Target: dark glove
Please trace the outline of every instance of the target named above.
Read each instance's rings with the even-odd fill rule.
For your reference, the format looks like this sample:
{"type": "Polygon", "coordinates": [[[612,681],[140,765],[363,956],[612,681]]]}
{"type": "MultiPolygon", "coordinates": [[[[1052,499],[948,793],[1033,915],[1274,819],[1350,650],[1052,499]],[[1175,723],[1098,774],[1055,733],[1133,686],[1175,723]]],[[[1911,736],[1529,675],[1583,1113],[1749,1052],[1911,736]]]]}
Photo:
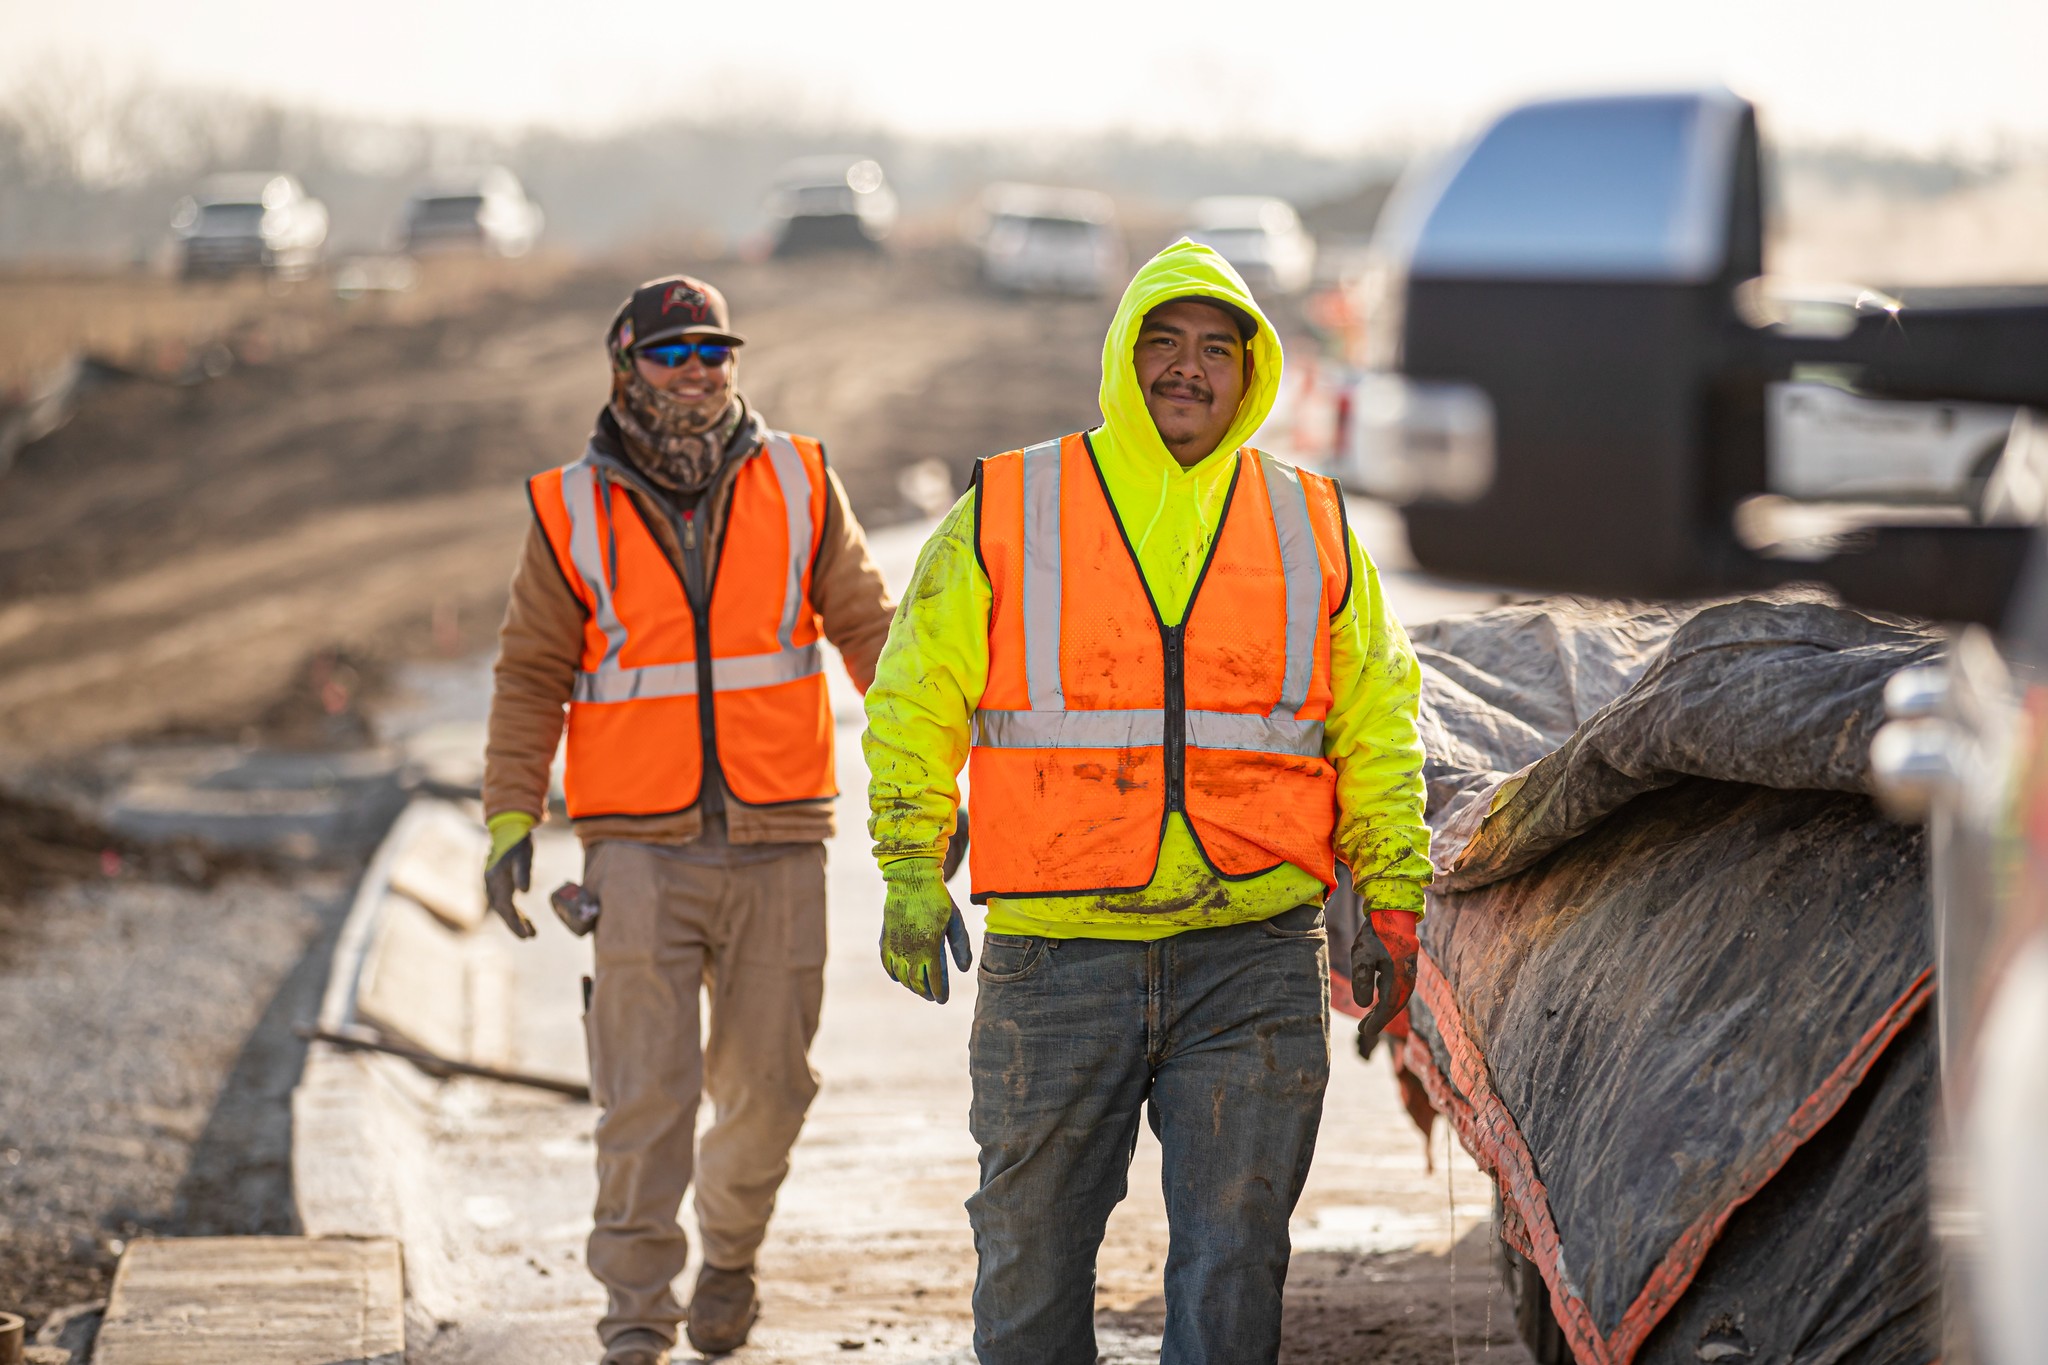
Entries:
{"type": "Polygon", "coordinates": [[[964,861],[969,851],[970,832],[968,811],[964,807],[956,810],[956,829],[949,838],[941,866],[941,879],[949,882],[964,861]]]}
{"type": "Polygon", "coordinates": [[[1361,1006],[1371,1005],[1358,1028],[1358,1049],[1361,1057],[1369,1056],[1380,1034],[1406,1005],[1415,985],[1419,947],[1416,928],[1418,916],[1410,911],[1381,909],[1370,911],[1353,944],[1350,961],[1353,998],[1361,1006]]]}
{"type": "Polygon", "coordinates": [[[525,939],[534,937],[537,931],[532,923],[514,902],[514,891],[524,892],[530,889],[532,858],[531,837],[523,835],[489,861],[484,876],[488,907],[503,920],[516,938],[525,939]]]}

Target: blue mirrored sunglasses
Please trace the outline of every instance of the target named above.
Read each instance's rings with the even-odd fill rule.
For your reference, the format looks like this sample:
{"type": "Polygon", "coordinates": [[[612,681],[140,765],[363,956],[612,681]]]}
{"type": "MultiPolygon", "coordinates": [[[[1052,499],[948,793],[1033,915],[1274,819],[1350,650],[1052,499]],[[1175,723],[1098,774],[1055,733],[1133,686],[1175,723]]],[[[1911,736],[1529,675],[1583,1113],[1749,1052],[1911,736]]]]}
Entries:
{"type": "Polygon", "coordinates": [[[673,369],[682,367],[694,353],[706,368],[719,368],[727,362],[734,349],[731,345],[720,343],[698,343],[678,342],[647,345],[639,348],[636,354],[664,368],[673,369]]]}

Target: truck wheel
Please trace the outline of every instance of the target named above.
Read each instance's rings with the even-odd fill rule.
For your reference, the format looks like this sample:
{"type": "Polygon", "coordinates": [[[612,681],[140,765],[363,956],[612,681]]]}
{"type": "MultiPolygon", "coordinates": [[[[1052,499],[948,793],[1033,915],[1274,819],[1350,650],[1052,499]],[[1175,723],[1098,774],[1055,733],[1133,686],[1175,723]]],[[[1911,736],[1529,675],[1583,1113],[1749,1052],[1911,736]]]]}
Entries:
{"type": "Polygon", "coordinates": [[[1501,1202],[1496,1188],[1494,1204],[1494,1257],[1496,1269],[1511,1299],[1518,1335],[1536,1365],[1577,1365],[1576,1359],[1554,1315],[1547,1286],[1535,1264],[1515,1251],[1501,1234],[1501,1202]]]}

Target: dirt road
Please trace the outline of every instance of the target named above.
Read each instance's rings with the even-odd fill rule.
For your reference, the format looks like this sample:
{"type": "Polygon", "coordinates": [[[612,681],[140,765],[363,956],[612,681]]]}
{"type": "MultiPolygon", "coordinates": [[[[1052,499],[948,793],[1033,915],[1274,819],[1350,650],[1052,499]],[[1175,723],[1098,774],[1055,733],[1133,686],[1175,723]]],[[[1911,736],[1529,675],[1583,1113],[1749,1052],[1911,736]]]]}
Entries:
{"type": "MultiPolygon", "coordinates": [[[[523,476],[575,456],[605,392],[600,330],[630,284],[669,264],[645,261],[590,268],[434,318],[351,326],[313,350],[190,386],[110,381],[89,392],[71,426],[30,449],[0,485],[0,782],[86,765],[105,747],[171,736],[330,742],[366,732],[343,725],[398,662],[488,651],[525,518],[523,476]]],[[[54,890],[0,886],[0,1014],[17,1045],[0,1054],[0,1305],[40,1313],[103,1292],[120,1240],[136,1234],[282,1231],[292,1225],[287,1094],[303,1051],[288,1035],[322,978],[349,871],[173,876],[163,864],[93,847],[84,830],[54,890]]],[[[750,339],[741,385],[771,422],[820,435],[871,528],[906,521],[958,486],[973,457],[1091,422],[1107,303],[988,298],[943,257],[907,261],[708,266],[750,339]]],[[[837,1020],[820,1062],[841,1079],[813,1121],[771,1277],[805,1348],[853,1317],[870,1356],[928,1360],[958,1349],[970,1256],[958,1203],[970,1164],[957,1045],[969,1000],[941,1013],[895,993],[871,966],[872,871],[851,834],[834,853],[842,927],[834,963],[837,1020]],[[916,1079],[871,1044],[922,1030],[949,1070],[906,1108],[888,1087],[916,1079]],[[876,1179],[930,1142],[945,1150],[935,1183],[907,1204],[876,1179]]],[[[1454,1334],[1469,1352],[1507,1332],[1473,1209],[1484,1188],[1467,1166],[1456,1190],[1458,1255],[1442,1166],[1429,1178],[1385,1076],[1342,1057],[1290,1294],[1290,1361],[1448,1359],[1454,1334]]],[[[1104,1257],[1104,1338],[1137,1360],[1158,1331],[1162,1234],[1156,1174],[1141,1165],[1104,1257]]],[[[1355,524],[1385,564],[1396,609],[1420,617],[1473,601],[1402,573],[1396,530],[1366,509],[1355,524]]],[[[583,1358],[591,1286],[574,1264],[557,1267],[552,1361],[583,1358]]],[[[470,1358],[460,1333],[424,1359],[470,1358]]],[[[549,1256],[578,1237],[555,1220],[549,1256]]],[[[896,547],[897,582],[915,544],[896,547]]]]}

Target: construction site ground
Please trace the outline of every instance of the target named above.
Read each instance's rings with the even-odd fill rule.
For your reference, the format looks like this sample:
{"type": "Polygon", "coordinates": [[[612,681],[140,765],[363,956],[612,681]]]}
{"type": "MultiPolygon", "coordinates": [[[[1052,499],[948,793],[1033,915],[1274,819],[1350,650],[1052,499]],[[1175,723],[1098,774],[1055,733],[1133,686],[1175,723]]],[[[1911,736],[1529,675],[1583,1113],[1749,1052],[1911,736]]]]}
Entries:
{"type": "MultiPolygon", "coordinates": [[[[363,749],[424,703],[481,717],[481,674],[524,523],[523,476],[575,455],[606,389],[599,331],[628,286],[678,262],[647,259],[555,270],[544,281],[327,329],[305,345],[191,384],[107,376],[82,393],[71,424],[25,451],[0,488],[0,758],[12,796],[0,810],[0,1189],[0,1306],[41,1318],[103,1295],[116,1258],[135,1236],[298,1232],[289,1101],[306,1055],[291,1026],[314,1016],[361,865],[358,849],[226,853],[203,842],[141,842],[93,823],[94,802],[150,754],[209,745],[284,751],[363,749]]],[[[769,1305],[754,1359],[965,1359],[973,1252],[960,1202],[974,1185],[964,1057],[971,988],[942,1010],[913,999],[882,977],[872,947],[881,890],[861,837],[857,709],[841,695],[842,834],[831,849],[834,935],[818,1064],[825,1080],[761,1265],[769,1305]]],[[[987,295],[952,257],[695,266],[724,287],[747,337],[742,387],[772,423],[822,435],[895,583],[906,575],[926,518],[958,489],[973,457],[1091,422],[1106,300],[1015,300],[987,295]]],[[[1284,1360],[1440,1361],[1467,1353],[1517,1358],[1506,1299],[1488,1266],[1488,1184],[1438,1131],[1433,1173],[1383,1064],[1356,1061],[1343,1020],[1315,1171],[1298,1216],[1284,1360]]],[[[436,1085],[438,1158],[461,1177],[450,1234],[467,1238],[459,1311],[408,1342],[414,1361],[591,1359],[598,1294],[578,1263],[588,1217],[590,1108],[471,1080],[436,1085]]],[[[1099,1320],[1110,1359],[1156,1356],[1164,1237],[1155,1144],[1147,1137],[1103,1253],[1099,1320]]],[[[537,949],[520,978],[519,1047],[557,1069],[580,1064],[578,1011],[537,949]]],[[[1361,504],[1355,525],[1385,571],[1394,608],[1413,620],[1486,602],[1411,573],[1392,517],[1361,504]]]]}

